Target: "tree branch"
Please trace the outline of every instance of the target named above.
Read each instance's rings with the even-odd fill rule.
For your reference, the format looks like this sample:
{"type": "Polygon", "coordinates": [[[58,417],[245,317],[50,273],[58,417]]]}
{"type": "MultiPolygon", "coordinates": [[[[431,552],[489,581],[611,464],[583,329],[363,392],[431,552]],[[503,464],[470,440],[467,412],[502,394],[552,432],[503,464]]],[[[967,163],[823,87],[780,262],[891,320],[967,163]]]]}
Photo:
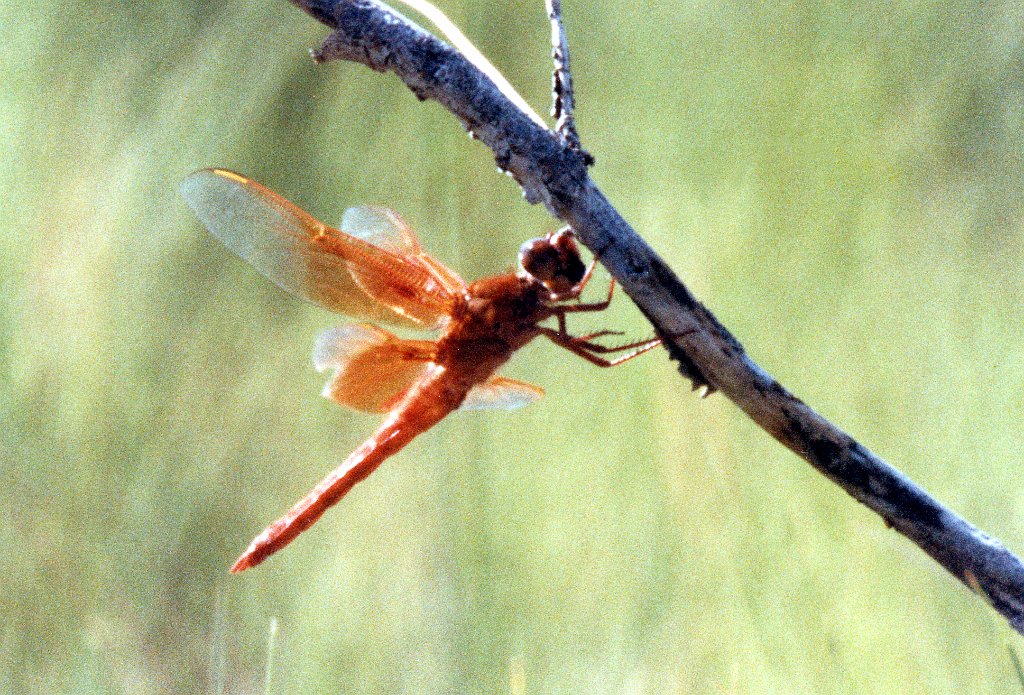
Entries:
{"type": "Polygon", "coordinates": [[[742,346],[696,298],[626,222],[588,176],[586,156],[517,108],[466,58],[387,7],[373,0],[290,0],[334,30],[313,57],[319,62],[335,59],[353,60],[378,71],[392,71],[421,99],[433,99],[452,112],[471,133],[493,151],[498,166],[515,177],[529,203],[543,202],[553,214],[571,226],[581,241],[595,254],[654,326],[685,376],[697,387],[720,391],[771,435],[884,519],[885,523],[911,540],[968,587],[984,594],[985,599],[1019,632],[1024,633],[1024,564],[999,543],[942,505],[916,484],[803,403],[749,358],[742,346]]]}

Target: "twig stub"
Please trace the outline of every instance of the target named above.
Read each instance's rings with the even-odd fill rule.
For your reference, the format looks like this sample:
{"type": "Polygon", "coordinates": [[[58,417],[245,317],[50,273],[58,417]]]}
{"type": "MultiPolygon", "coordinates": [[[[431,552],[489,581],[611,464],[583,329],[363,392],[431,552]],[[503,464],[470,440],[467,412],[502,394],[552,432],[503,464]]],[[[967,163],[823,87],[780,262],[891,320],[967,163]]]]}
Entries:
{"type": "Polygon", "coordinates": [[[575,107],[574,90],[571,72],[568,42],[562,16],[560,0],[546,0],[546,7],[551,26],[552,58],[553,62],[552,81],[553,100],[551,114],[556,121],[555,130],[565,142],[567,147],[582,154],[586,167],[595,164],[595,157],[581,147],[581,143],[575,124],[575,107]]]}

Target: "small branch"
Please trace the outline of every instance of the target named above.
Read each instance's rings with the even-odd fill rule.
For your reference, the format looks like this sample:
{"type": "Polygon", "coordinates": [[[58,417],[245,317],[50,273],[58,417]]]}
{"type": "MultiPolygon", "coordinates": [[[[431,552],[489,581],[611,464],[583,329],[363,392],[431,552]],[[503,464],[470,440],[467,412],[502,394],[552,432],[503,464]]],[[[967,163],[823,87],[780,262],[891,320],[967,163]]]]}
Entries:
{"type": "Polygon", "coordinates": [[[556,121],[555,131],[562,137],[569,148],[583,152],[589,166],[594,163],[594,157],[581,149],[581,143],[575,125],[574,115],[575,105],[568,44],[562,17],[560,0],[546,0],[546,6],[551,26],[552,58],[554,65],[552,73],[552,84],[553,102],[551,114],[556,121]]]}
{"type": "Polygon", "coordinates": [[[693,384],[719,390],[768,433],[883,518],[884,522],[914,542],[960,581],[984,594],[987,601],[1019,632],[1024,632],[1024,564],[999,543],[938,502],[919,486],[799,400],[749,358],[740,344],[694,296],[620,215],[588,176],[585,157],[520,110],[463,56],[374,0],[291,0],[334,30],[315,57],[320,61],[338,58],[359,62],[379,71],[393,71],[420,99],[434,99],[450,110],[471,133],[493,151],[499,166],[516,178],[529,202],[543,202],[553,214],[571,226],[581,240],[597,256],[666,341],[670,353],[693,384]]]}

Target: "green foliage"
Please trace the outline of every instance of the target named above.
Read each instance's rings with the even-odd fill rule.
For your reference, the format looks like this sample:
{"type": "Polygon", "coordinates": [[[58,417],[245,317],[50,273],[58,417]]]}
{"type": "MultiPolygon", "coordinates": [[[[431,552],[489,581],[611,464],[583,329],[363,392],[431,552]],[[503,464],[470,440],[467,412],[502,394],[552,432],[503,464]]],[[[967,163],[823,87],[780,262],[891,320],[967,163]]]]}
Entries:
{"type": "MultiPolygon", "coordinates": [[[[469,278],[507,269],[520,242],[552,226],[436,104],[420,104],[396,80],[350,65],[313,66],[306,56],[324,29],[285,2],[176,2],[102,4],[74,15],[59,3],[6,3],[0,9],[5,38],[0,70],[0,132],[7,147],[0,175],[0,435],[0,573],[0,692],[254,692],[272,678],[273,692],[1009,692],[1019,688],[1018,639],[993,623],[985,606],[913,547],[759,431],[720,396],[699,402],[659,353],[609,373],[547,345],[530,346],[509,371],[546,387],[549,397],[520,413],[454,415],[385,466],[283,554],[239,577],[225,571],[249,540],[362,441],[376,423],[323,402],[308,356],[315,333],[339,320],[284,294],[228,254],[203,231],[177,195],[178,180],[197,167],[216,165],[241,170],[331,222],[354,203],[389,204],[415,224],[429,249],[469,278]]],[[[657,3],[564,2],[574,59],[581,136],[598,160],[594,175],[607,194],[767,368],[806,400],[1013,549],[1024,550],[1021,450],[1024,92],[1020,3],[937,2],[657,3]]],[[[547,108],[547,27],[540,1],[442,5],[541,112],[547,108]]],[[[625,300],[600,322],[641,338],[647,329],[625,300]]]]}

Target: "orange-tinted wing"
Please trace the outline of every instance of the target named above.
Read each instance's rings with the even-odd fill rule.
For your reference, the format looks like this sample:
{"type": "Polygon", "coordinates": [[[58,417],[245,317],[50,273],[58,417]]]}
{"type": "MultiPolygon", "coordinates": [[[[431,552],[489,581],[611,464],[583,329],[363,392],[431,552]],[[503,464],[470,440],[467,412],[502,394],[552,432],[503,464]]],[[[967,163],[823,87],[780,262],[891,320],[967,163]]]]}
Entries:
{"type": "Polygon", "coordinates": [[[279,286],[334,311],[362,320],[383,321],[423,328],[437,328],[447,319],[464,284],[459,277],[423,252],[411,230],[392,212],[377,208],[356,208],[370,212],[371,223],[349,223],[353,231],[348,233],[331,228],[263,186],[234,172],[207,168],[189,175],[180,186],[183,196],[207,228],[230,249],[279,286]]]}
{"type": "Polygon", "coordinates": [[[334,370],[334,374],[324,387],[322,395],[344,406],[367,412],[387,413],[406,391],[427,370],[434,356],[436,344],[430,341],[401,339],[382,329],[366,324],[352,324],[322,332],[316,342],[313,359],[317,371],[334,370]]]}
{"type": "Polygon", "coordinates": [[[528,383],[500,376],[492,376],[489,380],[472,388],[468,393],[460,408],[464,410],[489,410],[494,409],[507,410],[518,409],[536,401],[544,395],[544,391],[540,388],[528,383]]]}
{"type": "Polygon", "coordinates": [[[374,245],[407,257],[413,262],[421,265],[435,276],[448,292],[452,294],[462,293],[467,286],[461,277],[424,251],[411,227],[395,212],[386,208],[375,206],[356,206],[345,210],[340,229],[346,233],[364,240],[374,245]]]}

